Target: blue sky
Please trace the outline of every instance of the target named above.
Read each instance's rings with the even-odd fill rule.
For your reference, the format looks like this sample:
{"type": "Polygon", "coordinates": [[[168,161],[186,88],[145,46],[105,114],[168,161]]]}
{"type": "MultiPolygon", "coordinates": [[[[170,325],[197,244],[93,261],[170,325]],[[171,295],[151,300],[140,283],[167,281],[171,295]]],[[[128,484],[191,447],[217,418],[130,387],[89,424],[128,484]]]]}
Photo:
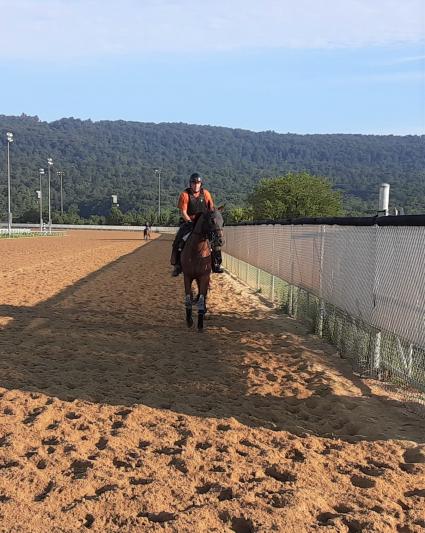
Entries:
{"type": "Polygon", "coordinates": [[[218,125],[255,130],[301,133],[338,133],[425,134],[425,3],[418,0],[324,0],[320,2],[309,0],[222,0],[198,2],[194,0],[123,0],[119,2],[91,0],[0,0],[0,114],[31,114],[49,121],[63,117],[160,122],[181,122],[218,125]]]}

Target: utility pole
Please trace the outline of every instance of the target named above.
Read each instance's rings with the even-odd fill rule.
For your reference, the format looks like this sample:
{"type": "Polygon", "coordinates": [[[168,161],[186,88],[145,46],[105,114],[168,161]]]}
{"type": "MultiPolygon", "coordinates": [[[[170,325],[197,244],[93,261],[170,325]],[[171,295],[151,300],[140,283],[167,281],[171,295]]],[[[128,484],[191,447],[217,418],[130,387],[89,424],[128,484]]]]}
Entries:
{"type": "Polygon", "coordinates": [[[13,141],[13,133],[7,131],[7,158],[8,180],[8,234],[10,238],[12,231],[12,222],[11,201],[11,191],[10,168],[10,145],[13,141]]]}
{"type": "Polygon", "coordinates": [[[161,209],[161,169],[155,169],[155,173],[158,177],[158,224],[160,223],[161,209]]]}
{"type": "Polygon", "coordinates": [[[45,173],[44,168],[40,168],[39,170],[40,186],[40,190],[39,192],[40,194],[39,198],[40,202],[40,232],[44,231],[43,230],[43,215],[42,192],[42,179],[45,173]]]}
{"type": "Polygon", "coordinates": [[[51,209],[51,171],[50,167],[53,166],[53,162],[52,158],[48,158],[47,160],[48,166],[48,222],[49,232],[50,234],[52,230],[51,209]]]}
{"type": "Polygon", "coordinates": [[[60,178],[60,199],[61,211],[61,215],[63,215],[63,177],[65,174],[65,172],[63,171],[57,171],[57,176],[61,177],[60,178]]]}

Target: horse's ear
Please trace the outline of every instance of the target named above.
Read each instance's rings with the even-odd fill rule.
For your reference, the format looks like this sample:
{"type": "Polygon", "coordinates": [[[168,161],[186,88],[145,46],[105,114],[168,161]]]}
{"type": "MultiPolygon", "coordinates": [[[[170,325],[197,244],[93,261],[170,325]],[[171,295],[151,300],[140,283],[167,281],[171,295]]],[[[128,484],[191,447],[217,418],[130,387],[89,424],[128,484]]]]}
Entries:
{"type": "Polygon", "coordinates": [[[218,207],[217,206],[217,210],[221,211],[222,212],[224,210],[225,206],[225,204],[222,205],[218,207]]]}

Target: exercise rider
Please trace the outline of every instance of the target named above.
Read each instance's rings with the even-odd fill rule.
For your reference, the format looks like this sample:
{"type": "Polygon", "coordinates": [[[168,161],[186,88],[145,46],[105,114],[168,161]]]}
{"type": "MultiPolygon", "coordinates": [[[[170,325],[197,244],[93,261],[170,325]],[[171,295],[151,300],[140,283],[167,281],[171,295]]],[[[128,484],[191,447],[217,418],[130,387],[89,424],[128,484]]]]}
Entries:
{"type": "MultiPolygon", "coordinates": [[[[211,195],[209,191],[202,187],[202,179],[198,173],[194,173],[190,176],[189,185],[179,196],[178,205],[181,215],[181,223],[172,247],[172,252],[170,261],[174,268],[172,275],[177,277],[182,271],[180,261],[180,255],[188,235],[193,230],[193,222],[198,214],[203,213],[214,208],[214,203],[211,195]]],[[[222,273],[221,263],[222,261],[220,248],[214,246],[211,253],[212,261],[212,271],[216,273],[222,273]]]]}

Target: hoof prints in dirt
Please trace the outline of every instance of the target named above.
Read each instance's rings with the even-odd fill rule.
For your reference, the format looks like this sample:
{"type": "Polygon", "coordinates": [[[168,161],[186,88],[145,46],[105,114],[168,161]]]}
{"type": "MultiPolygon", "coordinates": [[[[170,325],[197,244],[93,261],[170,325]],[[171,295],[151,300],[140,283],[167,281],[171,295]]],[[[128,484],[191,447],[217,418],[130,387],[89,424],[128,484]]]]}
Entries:
{"type": "Polygon", "coordinates": [[[112,425],[112,430],[111,434],[116,435],[118,435],[117,434],[116,430],[122,428],[124,425],[125,424],[121,421],[114,421],[112,425]]]}
{"type": "Polygon", "coordinates": [[[37,462],[36,467],[41,470],[45,469],[47,466],[47,464],[45,460],[42,459],[37,462]]]}
{"type": "Polygon", "coordinates": [[[155,513],[142,512],[138,514],[138,517],[144,517],[148,518],[149,521],[156,523],[164,523],[170,521],[175,520],[175,514],[167,512],[161,512],[156,514],[156,513],[155,513]]]}
{"type": "Polygon", "coordinates": [[[287,458],[292,460],[295,462],[299,462],[301,463],[306,461],[304,454],[300,451],[296,449],[294,449],[289,451],[288,452],[286,456],[287,458]]]}
{"type": "Polygon", "coordinates": [[[333,519],[338,517],[338,514],[335,514],[331,512],[326,512],[319,514],[317,517],[317,521],[319,525],[328,525],[328,522],[333,519]]]}
{"type": "Polygon", "coordinates": [[[224,488],[220,493],[218,497],[219,501],[225,501],[234,499],[234,497],[233,490],[230,488],[224,488]]]}
{"type": "Polygon", "coordinates": [[[129,481],[131,485],[148,485],[154,482],[154,479],[152,478],[139,478],[131,477],[129,481]]]}
{"type": "Polygon", "coordinates": [[[208,443],[209,442],[205,442],[203,443],[197,443],[195,447],[198,450],[206,450],[212,447],[212,444],[208,443]]]}
{"type": "Polygon", "coordinates": [[[9,447],[10,445],[9,440],[9,436],[12,434],[10,433],[8,434],[7,434],[2,437],[0,437],[0,447],[9,447]]]}
{"type": "Polygon", "coordinates": [[[231,487],[223,487],[216,483],[208,483],[202,486],[196,488],[196,492],[201,495],[206,494],[211,492],[214,493],[218,493],[218,501],[226,501],[231,500],[236,498],[231,487]]]}
{"type": "Polygon", "coordinates": [[[186,446],[187,445],[188,437],[182,437],[182,438],[175,441],[174,444],[176,446],[180,448],[182,448],[186,446]]]}
{"type": "Polygon", "coordinates": [[[385,469],[383,468],[378,468],[371,466],[359,466],[359,470],[364,474],[368,476],[377,477],[381,476],[385,474],[385,469]]]}
{"type": "Polygon", "coordinates": [[[91,528],[95,521],[95,519],[93,515],[89,514],[87,514],[85,518],[86,522],[85,520],[84,527],[85,527],[89,529],[91,528]]]}
{"type": "Polygon", "coordinates": [[[100,450],[104,450],[106,447],[108,443],[108,439],[104,438],[106,437],[101,437],[97,443],[94,445],[100,450]]]}
{"type": "Polygon", "coordinates": [[[113,465],[117,468],[122,468],[126,470],[126,471],[129,470],[133,469],[133,467],[131,463],[117,458],[114,458],[113,461],[113,465]]]}
{"type": "Polygon", "coordinates": [[[24,424],[32,424],[37,418],[46,408],[44,407],[39,407],[32,410],[23,421],[24,424]]]}
{"type": "Polygon", "coordinates": [[[166,447],[162,448],[155,450],[155,453],[159,454],[168,455],[177,455],[182,453],[182,449],[177,447],[173,448],[174,447],[166,447]]]}
{"type": "Polygon", "coordinates": [[[405,496],[408,497],[416,497],[425,498],[425,489],[415,489],[405,493],[405,496]]]}
{"type": "Polygon", "coordinates": [[[184,474],[187,474],[188,472],[188,468],[186,467],[186,463],[182,460],[175,457],[175,458],[172,459],[169,464],[171,466],[173,466],[178,470],[184,474]]]}
{"type": "Polygon", "coordinates": [[[42,440],[42,444],[45,445],[51,446],[55,446],[59,444],[59,439],[53,436],[52,437],[46,438],[42,440]]]}
{"type": "Polygon", "coordinates": [[[48,496],[55,486],[54,482],[53,481],[49,481],[49,482],[43,490],[43,491],[34,497],[34,501],[42,501],[48,496]]]}
{"type": "Polygon", "coordinates": [[[95,492],[96,496],[99,496],[107,492],[113,492],[117,490],[118,486],[119,485],[113,484],[109,484],[111,485],[106,485],[97,489],[95,492]]]}
{"type": "Polygon", "coordinates": [[[232,517],[226,512],[219,514],[221,520],[228,526],[230,527],[230,529],[236,533],[254,533],[255,531],[252,521],[243,517],[232,517]]]}
{"type": "Polygon", "coordinates": [[[368,489],[373,487],[376,485],[376,481],[374,480],[356,475],[351,476],[351,481],[352,485],[361,488],[368,489]]]}
{"type": "Polygon", "coordinates": [[[65,416],[67,419],[72,420],[76,420],[80,418],[81,418],[81,414],[80,414],[73,412],[68,412],[65,416]]]}
{"type": "Polygon", "coordinates": [[[205,494],[211,491],[212,490],[217,488],[217,485],[215,484],[206,484],[204,485],[199,487],[198,486],[196,490],[198,494],[205,494]]]}
{"type": "Polygon", "coordinates": [[[348,533],[355,533],[365,531],[363,523],[362,525],[358,520],[349,518],[341,515],[330,512],[322,512],[317,517],[317,521],[318,525],[326,528],[334,526],[333,519],[342,519],[342,523],[348,528],[348,533]]]}
{"type": "Polygon", "coordinates": [[[350,508],[350,507],[344,504],[340,504],[336,506],[335,505],[334,509],[337,513],[342,514],[350,513],[354,510],[350,508]]]}
{"type": "Polygon", "coordinates": [[[89,461],[79,460],[75,460],[71,465],[70,467],[72,471],[72,475],[73,479],[82,479],[86,478],[88,469],[93,467],[93,464],[89,461]]]}
{"type": "Polygon", "coordinates": [[[297,478],[296,477],[295,475],[289,472],[285,471],[281,471],[275,466],[274,466],[267,468],[265,471],[266,475],[267,475],[282,483],[295,482],[297,478]]]}
{"type": "Polygon", "coordinates": [[[6,469],[15,467],[19,466],[19,462],[15,461],[10,461],[0,464],[0,469],[6,469]]]}

